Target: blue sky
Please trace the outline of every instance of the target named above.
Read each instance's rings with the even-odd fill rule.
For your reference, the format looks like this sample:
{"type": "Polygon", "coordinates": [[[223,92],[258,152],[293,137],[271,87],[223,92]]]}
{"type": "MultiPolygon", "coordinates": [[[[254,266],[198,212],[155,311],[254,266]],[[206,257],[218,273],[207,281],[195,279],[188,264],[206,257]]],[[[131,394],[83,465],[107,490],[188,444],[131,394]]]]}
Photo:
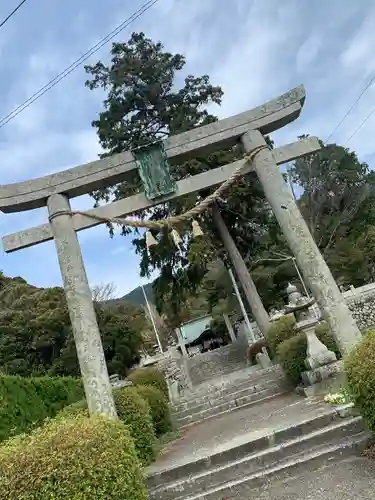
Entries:
{"type": "MultiPolygon", "coordinates": [[[[182,53],[187,57],[186,73],[210,75],[213,84],[222,85],[224,92],[223,106],[214,110],[221,118],[244,111],[280,94],[301,83],[306,86],[307,96],[305,107],[299,120],[273,136],[277,144],[293,141],[298,134],[307,133],[326,138],[375,72],[375,3],[369,0],[344,1],[302,0],[161,0],[115,39],[125,42],[132,31],[143,31],[155,41],[162,41],[168,50],[182,53]]],[[[5,116],[140,7],[144,1],[90,0],[55,2],[29,0],[0,31],[0,117],[5,116]]],[[[41,176],[95,159],[100,151],[95,132],[90,125],[101,109],[102,96],[83,87],[86,77],[82,66],[0,130],[0,182],[4,184],[41,176]]],[[[122,295],[140,284],[138,260],[131,246],[131,238],[118,235],[111,241],[105,227],[99,227],[80,233],[79,237],[90,283],[116,282],[118,295],[122,295]]],[[[34,285],[46,287],[62,284],[53,241],[8,255],[0,253],[0,269],[9,276],[21,276],[34,285]]],[[[375,105],[375,83],[335,134],[332,139],[357,151],[360,158],[375,167],[375,143],[373,136],[375,113],[348,144],[347,139],[375,105]]],[[[0,231],[2,236],[46,221],[46,210],[37,210],[20,214],[0,215],[0,231]]],[[[1,0],[0,19],[4,18],[17,4],[19,0],[1,0]]],[[[73,208],[91,208],[93,201],[88,197],[73,200],[73,208]]],[[[107,59],[110,48],[108,44],[90,59],[89,63],[107,59]]]]}

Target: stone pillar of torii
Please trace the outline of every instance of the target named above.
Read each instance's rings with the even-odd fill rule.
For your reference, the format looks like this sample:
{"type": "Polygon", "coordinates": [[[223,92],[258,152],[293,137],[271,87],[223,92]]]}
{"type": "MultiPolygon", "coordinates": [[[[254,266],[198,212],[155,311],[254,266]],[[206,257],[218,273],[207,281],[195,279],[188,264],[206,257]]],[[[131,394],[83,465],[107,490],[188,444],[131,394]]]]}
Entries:
{"type": "MultiPolygon", "coordinates": [[[[47,206],[50,220],[45,224],[3,237],[4,251],[9,253],[53,239],[56,246],[88,407],[91,414],[103,413],[112,418],[117,418],[102,345],[87,277],[76,232],[109,220],[144,210],[177,197],[223,183],[240,168],[242,175],[254,170],[262,185],[267,198],[308,285],[332,331],[341,352],[346,353],[362,336],[325,261],[312,237],[278,165],[288,162],[320,149],[319,141],[312,137],[271,150],[267,146],[264,136],[284,126],[298,118],[305,99],[304,86],[300,86],[254,109],[168,138],[163,141],[164,150],[169,162],[179,164],[200,154],[230,147],[240,142],[245,153],[256,152],[250,163],[246,158],[179,181],[173,193],[154,199],[148,198],[145,193],[139,193],[109,204],[80,213],[72,212],[69,199],[127,180],[129,173],[138,167],[134,155],[129,151],[33,180],[0,186],[0,210],[5,213],[19,212],[47,206]]],[[[266,319],[258,317],[262,310],[255,297],[252,309],[256,321],[261,323],[266,319]]]]}

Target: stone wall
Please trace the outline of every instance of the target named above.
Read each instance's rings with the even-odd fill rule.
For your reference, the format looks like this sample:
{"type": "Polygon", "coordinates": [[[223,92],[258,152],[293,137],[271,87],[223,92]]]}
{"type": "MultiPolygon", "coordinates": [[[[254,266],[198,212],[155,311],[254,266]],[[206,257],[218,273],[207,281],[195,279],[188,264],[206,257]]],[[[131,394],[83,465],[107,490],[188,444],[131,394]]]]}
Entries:
{"type": "Polygon", "coordinates": [[[188,373],[191,384],[193,387],[209,380],[213,378],[221,376],[246,367],[247,366],[246,355],[247,346],[242,342],[237,342],[214,350],[188,358],[181,357],[179,361],[184,367],[188,373]]]}
{"type": "Polygon", "coordinates": [[[357,323],[358,327],[362,330],[375,326],[375,282],[362,287],[356,288],[343,293],[349,308],[351,311],[353,316],[357,323]]]}
{"type": "MultiPolygon", "coordinates": [[[[173,361],[179,374],[180,384],[182,388],[194,387],[213,378],[222,376],[243,368],[247,367],[246,353],[247,347],[245,331],[246,325],[238,325],[239,340],[236,342],[215,350],[189,358],[186,358],[176,354],[173,361]]],[[[342,293],[358,325],[361,330],[368,328],[375,325],[375,282],[356,289],[354,288],[342,293]]],[[[255,335],[259,338],[261,335],[256,324],[252,323],[255,335]]],[[[168,360],[167,364],[170,368],[171,360],[168,360]]],[[[165,354],[161,357],[165,358],[165,354]]]]}
{"type": "MultiPolygon", "coordinates": [[[[357,288],[352,287],[351,289],[342,293],[354,318],[356,321],[360,330],[375,326],[375,283],[370,283],[357,288]]],[[[260,338],[262,336],[256,323],[252,322],[251,324],[255,334],[256,338],[260,338]]],[[[245,332],[246,326],[243,321],[239,326],[238,330],[241,335],[246,336],[245,332]]]]}

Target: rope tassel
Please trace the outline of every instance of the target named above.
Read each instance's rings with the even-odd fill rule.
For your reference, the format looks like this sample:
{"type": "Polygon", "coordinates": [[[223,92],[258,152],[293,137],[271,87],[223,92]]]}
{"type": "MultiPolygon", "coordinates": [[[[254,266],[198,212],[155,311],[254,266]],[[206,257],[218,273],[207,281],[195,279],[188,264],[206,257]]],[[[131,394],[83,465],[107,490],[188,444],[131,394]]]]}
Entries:
{"type": "Polygon", "coordinates": [[[172,229],[171,233],[170,233],[173,240],[174,244],[178,247],[183,241],[178,232],[174,229],[172,229]]]}
{"type": "Polygon", "coordinates": [[[146,234],[146,244],[147,248],[149,248],[153,247],[157,245],[157,242],[154,237],[150,231],[147,231],[146,234]]]}
{"type": "Polygon", "coordinates": [[[197,220],[193,220],[192,223],[192,233],[194,238],[201,236],[204,234],[197,220]]]}

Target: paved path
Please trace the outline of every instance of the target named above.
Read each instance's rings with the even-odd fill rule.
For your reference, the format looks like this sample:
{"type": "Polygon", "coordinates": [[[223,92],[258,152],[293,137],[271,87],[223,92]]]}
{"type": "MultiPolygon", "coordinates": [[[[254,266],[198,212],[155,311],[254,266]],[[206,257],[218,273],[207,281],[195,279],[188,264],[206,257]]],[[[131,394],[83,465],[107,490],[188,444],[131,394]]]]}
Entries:
{"type": "Polygon", "coordinates": [[[375,462],[369,459],[355,457],[338,463],[334,463],[327,467],[321,469],[303,473],[293,478],[276,483],[272,483],[259,489],[250,491],[248,495],[230,498],[241,500],[375,500],[375,462]]]}
{"type": "Polygon", "coordinates": [[[186,429],[180,439],[168,445],[161,456],[157,460],[148,470],[152,472],[160,471],[175,466],[190,462],[199,458],[203,458],[213,453],[222,451],[242,442],[246,442],[269,433],[273,431],[287,427],[292,424],[297,424],[312,417],[322,414],[331,410],[330,406],[317,399],[308,399],[292,394],[270,399],[264,403],[251,406],[227,413],[221,416],[204,421],[186,429]]]}

